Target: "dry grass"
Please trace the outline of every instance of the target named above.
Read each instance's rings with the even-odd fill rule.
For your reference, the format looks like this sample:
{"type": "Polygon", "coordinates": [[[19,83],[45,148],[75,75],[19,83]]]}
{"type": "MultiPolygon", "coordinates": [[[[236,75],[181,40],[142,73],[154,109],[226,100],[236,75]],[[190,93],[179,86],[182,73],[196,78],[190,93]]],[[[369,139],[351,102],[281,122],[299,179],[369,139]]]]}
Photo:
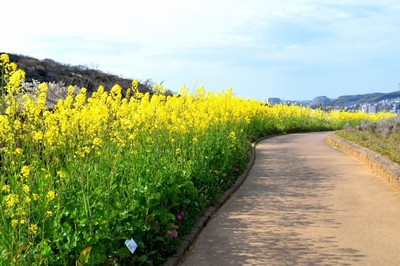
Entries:
{"type": "Polygon", "coordinates": [[[352,128],[347,128],[342,130],[335,133],[341,137],[342,137],[368,148],[381,154],[393,161],[400,164],[400,118],[398,115],[397,117],[377,122],[364,122],[359,126],[352,128]]]}

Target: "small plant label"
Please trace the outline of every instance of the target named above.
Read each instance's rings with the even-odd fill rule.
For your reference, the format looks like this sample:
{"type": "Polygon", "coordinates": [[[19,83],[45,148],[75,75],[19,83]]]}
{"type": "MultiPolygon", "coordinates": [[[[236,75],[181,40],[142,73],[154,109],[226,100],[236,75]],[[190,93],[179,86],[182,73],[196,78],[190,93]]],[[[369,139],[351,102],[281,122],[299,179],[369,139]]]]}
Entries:
{"type": "Polygon", "coordinates": [[[128,248],[132,254],[134,253],[137,247],[137,243],[131,238],[130,240],[126,240],[125,243],[125,244],[128,248]]]}

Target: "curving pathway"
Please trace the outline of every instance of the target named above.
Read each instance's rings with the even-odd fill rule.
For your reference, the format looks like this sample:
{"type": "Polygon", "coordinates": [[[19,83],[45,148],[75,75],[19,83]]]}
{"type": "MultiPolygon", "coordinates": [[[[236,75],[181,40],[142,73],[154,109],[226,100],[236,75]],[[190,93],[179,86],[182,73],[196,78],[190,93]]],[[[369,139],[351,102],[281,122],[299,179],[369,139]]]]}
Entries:
{"type": "Polygon", "coordinates": [[[400,195],[359,161],[327,145],[324,140],[328,133],[306,133],[280,136],[268,139],[257,144],[255,163],[246,181],[214,215],[185,256],[181,265],[400,265],[400,195]]]}

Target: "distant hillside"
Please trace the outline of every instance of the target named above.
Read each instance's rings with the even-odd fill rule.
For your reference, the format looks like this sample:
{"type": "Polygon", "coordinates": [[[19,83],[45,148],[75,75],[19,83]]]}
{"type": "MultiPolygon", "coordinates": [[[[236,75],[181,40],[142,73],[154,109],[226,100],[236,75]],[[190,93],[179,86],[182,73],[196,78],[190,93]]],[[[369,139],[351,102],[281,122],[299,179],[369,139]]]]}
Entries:
{"type": "Polygon", "coordinates": [[[400,98],[400,91],[395,91],[397,92],[385,93],[373,93],[360,95],[356,95],[340,96],[339,98],[335,99],[332,101],[332,105],[343,106],[357,104],[369,103],[378,102],[384,100],[392,99],[396,98],[400,98]]]}
{"type": "MultiPolygon", "coordinates": [[[[26,82],[32,82],[32,80],[36,80],[40,82],[51,82],[62,83],[66,85],[73,85],[79,87],[86,87],[89,93],[96,91],[99,86],[103,85],[107,91],[115,84],[119,84],[124,89],[131,87],[132,80],[122,78],[116,75],[105,73],[99,70],[93,69],[83,65],[75,66],[67,65],[59,63],[51,59],[38,60],[38,59],[32,57],[7,53],[10,57],[10,61],[17,63],[20,69],[24,70],[26,74],[26,82]]],[[[147,80],[139,84],[139,91],[143,92],[152,92],[153,81],[147,80]]]]}

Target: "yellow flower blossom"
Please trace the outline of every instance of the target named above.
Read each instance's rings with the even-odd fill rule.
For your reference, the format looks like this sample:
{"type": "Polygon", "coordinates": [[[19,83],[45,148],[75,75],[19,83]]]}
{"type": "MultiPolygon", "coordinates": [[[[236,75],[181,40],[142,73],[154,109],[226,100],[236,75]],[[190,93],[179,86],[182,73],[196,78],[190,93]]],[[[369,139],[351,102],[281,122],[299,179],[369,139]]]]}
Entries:
{"type": "Polygon", "coordinates": [[[21,169],[21,174],[23,178],[28,178],[30,174],[31,168],[28,166],[23,166],[21,169]]]}
{"type": "Polygon", "coordinates": [[[16,212],[15,213],[19,216],[24,216],[28,213],[26,213],[26,208],[22,206],[20,206],[16,208],[16,212]]]}
{"type": "Polygon", "coordinates": [[[30,224],[29,227],[28,231],[32,234],[36,235],[38,231],[38,225],[36,224],[30,224]]]}
{"type": "Polygon", "coordinates": [[[34,200],[34,201],[38,201],[40,198],[40,196],[38,194],[34,193],[33,192],[32,196],[34,200]]]}
{"type": "Polygon", "coordinates": [[[22,189],[25,193],[29,193],[30,191],[30,187],[28,185],[24,184],[22,185],[22,189]]]}
{"type": "Polygon", "coordinates": [[[55,192],[53,191],[49,191],[46,196],[46,199],[49,201],[53,200],[55,197],[55,192]]]}
{"type": "Polygon", "coordinates": [[[9,55],[7,54],[1,54],[0,57],[0,62],[3,63],[8,63],[9,61],[9,55]]]}
{"type": "Polygon", "coordinates": [[[101,146],[103,142],[100,138],[96,137],[93,141],[93,145],[97,146],[101,146]]]}
{"type": "Polygon", "coordinates": [[[14,129],[16,130],[20,130],[22,128],[22,124],[20,120],[18,120],[18,119],[14,121],[14,129]]]}
{"type": "Polygon", "coordinates": [[[16,194],[11,194],[7,195],[5,199],[6,201],[6,203],[8,207],[12,207],[16,204],[20,202],[19,200],[19,196],[16,194]]]}
{"type": "Polygon", "coordinates": [[[43,140],[43,134],[44,133],[40,132],[37,131],[33,133],[33,137],[34,141],[39,141],[43,140]]]}
{"type": "Polygon", "coordinates": [[[3,185],[1,191],[6,193],[10,193],[11,189],[10,185],[3,185]]]}
{"type": "Polygon", "coordinates": [[[13,228],[14,228],[18,226],[19,222],[17,219],[15,219],[11,220],[12,229],[13,228]]]}
{"type": "Polygon", "coordinates": [[[89,154],[91,150],[90,147],[86,146],[84,148],[83,146],[83,151],[85,154],[89,154]]]}
{"type": "Polygon", "coordinates": [[[236,134],[234,131],[230,132],[229,137],[229,138],[232,142],[236,141],[236,134]]]}
{"type": "Polygon", "coordinates": [[[129,140],[135,140],[136,139],[136,135],[137,134],[133,133],[129,135],[129,140]]]}
{"type": "Polygon", "coordinates": [[[61,178],[65,178],[66,176],[66,172],[61,170],[59,171],[57,171],[57,175],[61,178]]]}
{"type": "Polygon", "coordinates": [[[28,196],[25,197],[25,202],[29,204],[31,202],[31,198],[28,196]]]}

